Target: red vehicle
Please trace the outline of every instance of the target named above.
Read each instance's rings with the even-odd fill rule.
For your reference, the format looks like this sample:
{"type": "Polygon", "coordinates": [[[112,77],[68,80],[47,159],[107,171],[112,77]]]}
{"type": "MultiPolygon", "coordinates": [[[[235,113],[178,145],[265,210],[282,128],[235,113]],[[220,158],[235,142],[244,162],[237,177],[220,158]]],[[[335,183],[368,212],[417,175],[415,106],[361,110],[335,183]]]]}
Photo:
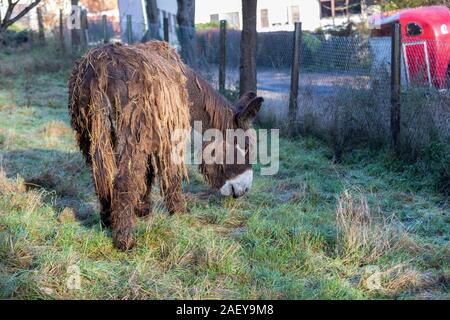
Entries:
{"type": "Polygon", "coordinates": [[[403,57],[408,83],[425,84],[441,89],[448,88],[450,76],[450,10],[445,6],[430,6],[404,10],[376,15],[371,18],[372,30],[372,37],[391,35],[392,25],[396,23],[401,23],[403,50],[403,57]]]}

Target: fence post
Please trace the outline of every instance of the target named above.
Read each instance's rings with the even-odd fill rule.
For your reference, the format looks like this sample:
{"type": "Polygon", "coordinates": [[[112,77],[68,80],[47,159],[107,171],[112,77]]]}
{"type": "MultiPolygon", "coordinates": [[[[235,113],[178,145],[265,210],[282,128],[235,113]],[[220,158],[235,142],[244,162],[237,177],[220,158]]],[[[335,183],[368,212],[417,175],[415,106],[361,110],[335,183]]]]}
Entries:
{"type": "Polygon", "coordinates": [[[45,43],[45,37],[44,24],[43,19],[41,6],[36,9],[37,13],[38,25],[38,29],[39,41],[41,45],[44,45],[45,43]]]}
{"type": "Polygon", "coordinates": [[[126,20],[127,18],[127,41],[129,44],[133,43],[132,23],[132,17],[131,15],[127,15],[126,20]]]}
{"type": "Polygon", "coordinates": [[[64,27],[63,9],[60,9],[59,16],[59,34],[60,48],[61,52],[64,52],[65,50],[64,30],[64,27]]]}
{"type": "Polygon", "coordinates": [[[88,46],[88,42],[87,31],[88,27],[87,22],[87,10],[81,10],[80,15],[81,34],[81,40],[82,46],[85,50],[88,46]]]}
{"type": "Polygon", "coordinates": [[[393,145],[394,149],[397,154],[398,150],[398,146],[400,133],[400,118],[401,96],[401,29],[401,25],[397,22],[393,27],[392,32],[391,55],[391,130],[393,145]]]}
{"type": "Polygon", "coordinates": [[[226,65],[226,33],[227,21],[225,20],[221,20],[220,23],[220,36],[219,57],[219,90],[224,92],[225,88],[226,65]]]}
{"type": "Polygon", "coordinates": [[[295,26],[293,46],[293,56],[291,74],[290,98],[289,103],[289,122],[290,122],[288,132],[291,137],[296,133],[297,129],[298,96],[299,81],[300,65],[300,55],[302,35],[302,26],[301,22],[296,22],[295,26]]]}
{"type": "Polygon", "coordinates": [[[169,20],[166,16],[164,19],[163,17],[163,23],[164,37],[164,41],[169,42],[169,20]]]}
{"type": "Polygon", "coordinates": [[[70,16],[71,21],[71,50],[72,54],[76,54],[80,49],[80,40],[81,42],[80,35],[80,24],[79,26],[80,20],[79,22],[80,14],[80,8],[78,5],[78,0],[71,0],[72,8],[72,12],[70,16]]]}
{"type": "Polygon", "coordinates": [[[102,15],[102,25],[103,39],[103,43],[106,44],[109,42],[108,34],[107,21],[107,17],[106,15],[102,15]]]}

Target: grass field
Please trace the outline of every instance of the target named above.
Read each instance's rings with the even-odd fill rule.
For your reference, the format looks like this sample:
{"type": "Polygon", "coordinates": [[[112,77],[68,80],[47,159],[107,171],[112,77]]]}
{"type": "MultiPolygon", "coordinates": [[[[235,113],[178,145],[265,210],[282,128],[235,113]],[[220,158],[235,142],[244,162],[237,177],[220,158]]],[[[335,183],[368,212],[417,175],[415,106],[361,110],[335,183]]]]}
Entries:
{"type": "Polygon", "coordinates": [[[44,52],[0,54],[0,298],[31,299],[154,299],[168,298],[325,299],[416,299],[448,299],[450,295],[450,203],[434,186],[434,180],[416,165],[407,165],[393,159],[388,150],[360,149],[344,155],[341,164],[332,164],[332,149],[310,136],[292,140],[282,139],[280,143],[280,172],[272,177],[256,176],[252,190],[242,199],[223,198],[208,188],[194,168],[190,169],[190,181],[184,188],[190,213],[168,216],[158,196],[153,215],[137,222],[137,248],[125,253],[113,249],[110,231],[101,227],[90,173],[77,149],[68,121],[66,83],[69,65],[44,52]]]}

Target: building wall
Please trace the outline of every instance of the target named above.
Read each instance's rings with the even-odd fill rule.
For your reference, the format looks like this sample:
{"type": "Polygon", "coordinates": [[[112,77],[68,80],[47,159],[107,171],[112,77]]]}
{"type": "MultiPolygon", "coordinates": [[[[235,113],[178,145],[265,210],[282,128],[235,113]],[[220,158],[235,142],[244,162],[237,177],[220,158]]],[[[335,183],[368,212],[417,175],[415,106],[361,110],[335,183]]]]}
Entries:
{"type": "Polygon", "coordinates": [[[121,37],[122,41],[127,41],[127,15],[132,15],[132,29],[133,37],[134,41],[140,41],[144,35],[147,29],[147,17],[146,17],[144,0],[118,0],[120,19],[121,37]]]}
{"type": "MultiPolygon", "coordinates": [[[[341,25],[349,20],[359,22],[361,19],[359,15],[351,15],[349,18],[345,17],[337,17],[334,19],[321,19],[321,12],[319,0],[258,0],[257,15],[257,32],[276,31],[291,31],[294,29],[293,12],[293,7],[298,7],[300,20],[304,30],[314,31],[318,28],[330,25],[341,25]],[[261,10],[267,9],[269,26],[267,27],[263,25],[261,17],[261,10]]],[[[229,20],[231,12],[239,14],[239,24],[234,27],[241,29],[242,23],[242,9],[241,0],[196,0],[196,23],[207,23],[211,21],[211,15],[216,15],[215,18],[229,20]]]]}
{"type": "MultiPolygon", "coordinates": [[[[148,24],[144,0],[119,0],[120,23],[121,27],[121,35],[122,41],[127,41],[127,35],[126,16],[131,13],[132,16],[132,22],[133,36],[135,41],[141,40],[148,28],[148,24]]],[[[177,0],[157,0],[158,13],[159,17],[159,27],[160,37],[163,38],[163,20],[166,16],[169,20],[169,39],[172,46],[177,44],[176,28],[177,0]]]]}
{"type": "Polygon", "coordinates": [[[295,8],[298,8],[300,21],[302,22],[302,26],[304,30],[316,30],[320,25],[320,11],[319,2],[314,0],[284,0],[275,2],[270,0],[260,0],[258,3],[258,14],[257,25],[258,31],[294,31],[294,23],[299,21],[294,21],[295,18],[293,14],[295,8]],[[269,28],[263,28],[262,24],[261,13],[261,9],[267,9],[269,14],[269,28]]]}
{"type": "Polygon", "coordinates": [[[178,6],[176,0],[157,0],[157,5],[159,13],[160,27],[160,33],[161,39],[163,36],[163,20],[166,16],[169,20],[169,41],[171,44],[176,46],[178,43],[176,31],[177,20],[176,19],[178,6]]]}

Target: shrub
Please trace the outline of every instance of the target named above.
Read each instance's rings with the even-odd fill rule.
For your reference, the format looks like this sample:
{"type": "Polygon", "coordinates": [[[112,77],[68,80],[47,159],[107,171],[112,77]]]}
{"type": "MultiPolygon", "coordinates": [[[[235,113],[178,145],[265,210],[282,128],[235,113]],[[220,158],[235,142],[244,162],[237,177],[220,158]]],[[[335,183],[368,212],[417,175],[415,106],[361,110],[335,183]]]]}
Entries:
{"type": "Polygon", "coordinates": [[[0,45],[6,46],[9,47],[17,47],[24,44],[29,42],[32,40],[33,34],[31,31],[27,30],[22,30],[18,31],[13,29],[8,29],[1,34],[0,35],[0,45]]]}

